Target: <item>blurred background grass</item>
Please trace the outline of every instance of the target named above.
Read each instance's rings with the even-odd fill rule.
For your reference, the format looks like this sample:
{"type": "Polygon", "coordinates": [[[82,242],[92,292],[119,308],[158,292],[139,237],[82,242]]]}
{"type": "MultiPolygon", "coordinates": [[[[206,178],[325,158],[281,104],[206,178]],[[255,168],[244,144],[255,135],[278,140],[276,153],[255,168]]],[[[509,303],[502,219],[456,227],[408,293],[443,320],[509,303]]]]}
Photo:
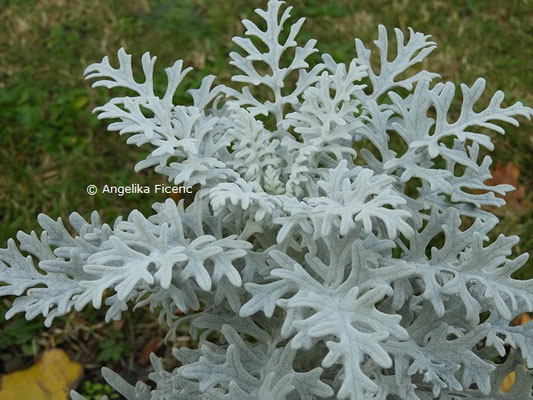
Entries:
{"type": "MultiPolygon", "coordinates": [[[[27,231],[38,228],[35,217],[41,212],[65,219],[74,209],[87,217],[92,209],[99,209],[107,222],[136,208],[147,214],[156,196],[87,196],[85,190],[88,184],[151,184],[165,180],[152,172],[133,173],[133,165],[147,154],[147,150],[126,146],[125,139],[106,131],[105,125],[90,112],[109,98],[106,90],[92,90],[81,74],[85,67],[107,55],[116,61],[116,50],[122,46],[138,60],[144,50],[158,56],[158,73],[179,58],[196,70],[186,78],[184,89],[196,86],[204,74],[216,74],[221,82],[228,83],[233,70],[228,65],[228,52],[235,49],[231,37],[244,34],[240,19],[252,17],[253,9],[264,6],[267,1],[247,0],[128,0],[0,0],[0,247],[20,229],[27,231]]],[[[484,101],[498,88],[505,92],[507,106],[518,100],[533,106],[533,0],[453,0],[449,1],[405,0],[392,1],[378,0],[296,0],[289,3],[295,7],[293,17],[307,16],[301,39],[318,38],[320,50],[327,51],[339,62],[349,62],[354,56],[353,37],[360,37],[368,46],[376,37],[378,23],[405,30],[409,27],[432,35],[439,47],[424,63],[423,67],[441,74],[443,80],[472,84],[479,75],[485,77],[488,83],[484,101]]],[[[520,235],[522,239],[516,254],[533,249],[533,212],[530,205],[533,199],[533,123],[524,121],[519,128],[507,126],[507,136],[493,136],[497,148],[492,155],[496,165],[514,164],[520,172],[518,185],[526,189],[518,200],[498,212],[503,218],[497,232],[520,235]]],[[[34,341],[39,328],[19,322],[30,333],[22,344],[30,358],[49,342],[34,341]]],[[[527,271],[533,270],[530,260],[527,271]]]]}

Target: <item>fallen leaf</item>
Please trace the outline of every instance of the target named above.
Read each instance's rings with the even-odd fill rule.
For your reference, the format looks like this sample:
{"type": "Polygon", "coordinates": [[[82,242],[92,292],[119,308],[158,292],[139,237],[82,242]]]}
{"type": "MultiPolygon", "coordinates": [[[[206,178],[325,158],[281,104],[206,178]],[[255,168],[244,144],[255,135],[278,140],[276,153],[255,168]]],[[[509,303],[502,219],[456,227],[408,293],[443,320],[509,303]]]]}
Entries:
{"type": "Polygon", "coordinates": [[[530,313],[522,313],[514,319],[513,319],[512,323],[514,326],[523,325],[529,322],[533,319],[530,313]]]}
{"type": "MultiPolygon", "coordinates": [[[[505,166],[505,167],[498,163],[495,168],[491,170],[492,178],[484,182],[489,185],[509,184],[515,187],[515,190],[507,193],[504,197],[507,203],[517,215],[523,215],[531,208],[531,204],[526,197],[526,192],[525,187],[519,184],[520,170],[516,165],[509,161],[505,166]]],[[[496,196],[503,197],[498,195],[496,196]]]]}
{"type": "Polygon", "coordinates": [[[500,388],[503,393],[507,393],[511,389],[515,382],[515,371],[513,371],[506,376],[502,382],[500,388]]]}
{"type": "Polygon", "coordinates": [[[75,387],[82,375],[83,369],[82,365],[70,360],[65,352],[59,349],[53,349],[44,353],[40,359],[32,367],[6,375],[0,380],[0,400],[19,400],[23,399],[40,400],[68,400],[68,395],[71,389],[75,387]]]}
{"type": "MultiPolygon", "coordinates": [[[[511,389],[515,382],[516,377],[515,370],[506,376],[502,382],[500,388],[503,393],[507,393],[511,389]]],[[[512,323],[514,326],[526,324],[532,320],[532,316],[528,313],[521,314],[512,321],[512,323]]]]}
{"type": "Polygon", "coordinates": [[[177,205],[182,198],[183,198],[183,194],[179,193],[172,193],[168,196],[171,198],[175,201],[175,202],[177,205]]]}
{"type": "Polygon", "coordinates": [[[150,354],[158,351],[163,343],[163,339],[164,335],[162,333],[148,341],[144,347],[140,355],[137,360],[137,364],[144,366],[148,365],[150,358],[150,354]]]}
{"type": "Polygon", "coordinates": [[[516,187],[518,186],[520,171],[518,167],[511,162],[508,162],[504,168],[499,162],[495,168],[491,170],[493,178],[488,181],[492,184],[500,184],[504,183],[512,185],[516,187]]]}

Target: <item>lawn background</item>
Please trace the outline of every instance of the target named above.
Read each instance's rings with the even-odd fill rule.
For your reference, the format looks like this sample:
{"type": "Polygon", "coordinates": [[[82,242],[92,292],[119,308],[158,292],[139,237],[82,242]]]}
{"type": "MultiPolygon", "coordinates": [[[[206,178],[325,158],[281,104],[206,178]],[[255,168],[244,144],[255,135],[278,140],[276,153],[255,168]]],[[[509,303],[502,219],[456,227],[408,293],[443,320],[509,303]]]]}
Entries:
{"type": "MultiPolygon", "coordinates": [[[[123,45],[132,56],[136,66],[145,50],[158,57],[156,72],[160,77],[158,84],[164,87],[163,68],[180,59],[196,69],[185,79],[184,88],[196,87],[203,75],[216,74],[220,82],[227,83],[234,69],[229,67],[227,54],[236,48],[230,38],[244,34],[240,19],[253,17],[253,9],[265,5],[267,1],[245,0],[91,0],[0,0],[0,247],[20,229],[28,232],[38,228],[36,217],[41,212],[65,220],[73,210],[87,217],[96,208],[108,223],[119,215],[125,216],[134,208],[150,214],[150,204],[162,197],[133,195],[117,198],[107,195],[87,196],[86,185],[117,185],[165,183],[165,179],[150,171],[134,174],[133,166],[148,153],[148,149],[126,146],[124,137],[106,131],[105,124],[90,112],[106,101],[109,93],[104,89],[92,89],[82,76],[84,67],[108,54],[116,66],[116,50],[123,45]]],[[[377,35],[377,25],[381,23],[388,28],[398,27],[405,31],[408,27],[432,35],[439,47],[423,63],[424,68],[440,73],[444,81],[472,84],[479,75],[488,80],[484,101],[497,89],[505,91],[507,106],[518,100],[533,107],[533,0],[403,1],[365,0],[300,0],[288,2],[294,6],[293,17],[307,17],[300,39],[317,38],[319,50],[330,53],[338,62],[349,62],[354,56],[354,37],[359,37],[369,47],[377,35]]],[[[1,300],[0,308],[0,373],[19,367],[13,360],[22,357],[24,365],[29,365],[44,348],[59,345],[85,358],[88,379],[99,380],[91,371],[105,361],[127,367],[124,356],[136,352],[150,336],[155,325],[144,316],[133,315],[121,325],[107,328],[100,322],[101,312],[91,311],[86,315],[65,317],[51,330],[42,329],[40,318],[28,324],[19,316],[8,324],[2,318],[9,301],[1,300]],[[88,345],[75,342],[81,326],[89,329],[88,345]],[[108,355],[102,347],[102,340],[111,340],[108,350],[124,343],[117,354],[108,355]]],[[[523,120],[519,129],[506,124],[507,136],[493,135],[496,148],[492,155],[496,167],[512,162],[520,172],[518,184],[525,193],[499,212],[502,220],[495,233],[516,234],[523,238],[514,255],[533,250],[533,238],[533,123],[523,120]]],[[[533,276],[531,259],[522,276],[533,276]]],[[[456,116],[460,103],[456,102],[453,112],[456,116]]]]}

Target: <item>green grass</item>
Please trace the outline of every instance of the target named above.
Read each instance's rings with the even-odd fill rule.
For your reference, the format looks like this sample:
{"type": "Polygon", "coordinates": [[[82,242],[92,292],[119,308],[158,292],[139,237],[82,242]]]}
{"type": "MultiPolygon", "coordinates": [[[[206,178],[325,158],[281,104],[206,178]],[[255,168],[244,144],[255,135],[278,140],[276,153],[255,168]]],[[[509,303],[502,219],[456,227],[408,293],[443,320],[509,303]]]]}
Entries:
{"type": "MultiPolygon", "coordinates": [[[[252,16],[252,9],[265,5],[267,1],[233,0],[132,0],[127,2],[114,0],[0,0],[0,227],[0,247],[19,230],[38,230],[36,216],[43,211],[54,218],[67,218],[70,212],[77,211],[87,217],[93,209],[99,209],[107,222],[136,208],[149,214],[150,204],[162,197],[133,195],[117,198],[104,195],[88,196],[85,191],[88,184],[151,184],[166,181],[151,171],[134,174],[133,166],[147,154],[147,149],[130,147],[115,133],[108,133],[104,124],[91,114],[91,110],[109,99],[105,89],[92,90],[82,76],[84,67],[108,54],[115,61],[116,50],[122,46],[138,61],[144,50],[158,56],[157,73],[178,59],[195,68],[185,83],[185,88],[196,86],[203,75],[214,74],[227,84],[233,71],[228,65],[228,52],[235,49],[230,37],[244,32],[239,19],[252,16]]],[[[298,0],[292,2],[295,17],[307,16],[301,38],[318,38],[320,50],[329,52],[337,61],[348,62],[354,57],[354,37],[359,37],[369,46],[376,36],[378,23],[406,31],[408,27],[432,35],[439,47],[424,63],[423,67],[441,74],[443,80],[472,84],[479,75],[489,82],[484,100],[497,89],[505,90],[507,105],[518,100],[533,106],[533,75],[531,68],[533,52],[533,0],[408,1],[360,0],[298,0]]],[[[495,137],[496,149],[492,155],[496,162],[504,164],[511,161],[521,169],[520,185],[533,189],[533,123],[524,121],[519,128],[507,126],[507,135],[495,137]]],[[[533,249],[533,210],[519,215],[509,206],[503,212],[504,218],[497,230],[506,234],[518,234],[523,239],[515,254],[533,249]]],[[[10,332],[10,338],[30,352],[28,335],[36,329],[33,324],[25,326],[18,317],[11,329],[23,333],[19,339],[10,332]]],[[[533,204],[533,191],[526,192],[526,199],[533,204]]],[[[113,341],[117,338],[106,333],[105,340],[113,341]]],[[[108,352],[102,356],[112,358],[117,355],[108,352]]],[[[533,271],[531,260],[527,271],[533,271]]]]}

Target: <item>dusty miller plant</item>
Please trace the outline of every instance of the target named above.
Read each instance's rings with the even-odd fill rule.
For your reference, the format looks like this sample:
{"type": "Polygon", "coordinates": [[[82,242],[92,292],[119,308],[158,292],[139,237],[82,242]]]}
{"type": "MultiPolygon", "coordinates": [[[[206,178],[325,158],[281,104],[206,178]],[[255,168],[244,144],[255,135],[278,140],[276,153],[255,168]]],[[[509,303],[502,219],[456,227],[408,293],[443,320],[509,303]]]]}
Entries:
{"type": "Polygon", "coordinates": [[[19,247],[12,239],[0,253],[0,296],[17,296],[6,318],[23,311],[29,320],[42,314],[48,327],[55,318],[90,304],[107,307],[106,321],[118,320],[127,309],[148,306],[172,332],[185,322],[199,347],[172,350],[180,366],[171,371],[164,370],[163,360],[152,354],[151,385],[140,382],[133,387],[109,369],[102,369],[105,379],[128,400],[213,399],[355,399],[532,399],[533,325],[513,326],[509,322],[520,313],[533,311],[533,281],[513,279],[511,275],[525,263],[527,255],[508,258],[519,238],[500,236],[489,244],[489,233],[499,221],[489,210],[505,203],[499,196],[512,189],[511,185],[489,185],[491,158],[481,154],[493,148],[488,131],[504,133],[498,122],[517,124],[517,116],[531,117],[533,110],[518,103],[502,108],[503,92],[496,92],[485,107],[477,105],[486,85],[482,78],[460,88],[462,105],[456,118],[447,116],[457,90],[453,83],[433,83],[439,75],[425,71],[409,74],[410,67],[421,62],[435,47],[429,36],[409,30],[408,38],[396,28],[392,56],[386,29],[381,25],[372,51],[356,38],[356,56],[348,65],[336,63],[327,53],[311,67],[310,58],[318,59],[315,39],[300,44],[295,40],[304,20],[289,22],[291,8],[276,0],[270,0],[266,10],[257,10],[259,24],[244,19],[245,37],[233,38],[240,51],[230,53],[231,64],[241,72],[231,78],[236,86],[214,85],[215,76],[206,76],[198,88],[189,90],[191,105],[174,105],[175,93],[189,70],[181,60],[165,70],[168,82],[165,94],[153,90],[154,57],[144,53],[141,63],[144,79],[134,79],[130,55],[119,49],[117,69],[105,58],[84,71],[95,86],[130,88],[130,96],[115,97],[95,110],[100,119],[112,119],[109,130],[129,135],[128,144],[151,145],[153,150],[135,169],[153,168],[177,185],[197,185],[194,201],[189,206],[169,200],[153,206],[155,213],[147,218],[137,211],[111,225],[103,223],[95,211],[88,222],[75,212],[69,217],[72,235],[61,221],[40,214],[41,235],[18,232],[19,247]],[[508,394],[500,391],[501,380],[512,371],[516,371],[516,383],[508,394]]]}

